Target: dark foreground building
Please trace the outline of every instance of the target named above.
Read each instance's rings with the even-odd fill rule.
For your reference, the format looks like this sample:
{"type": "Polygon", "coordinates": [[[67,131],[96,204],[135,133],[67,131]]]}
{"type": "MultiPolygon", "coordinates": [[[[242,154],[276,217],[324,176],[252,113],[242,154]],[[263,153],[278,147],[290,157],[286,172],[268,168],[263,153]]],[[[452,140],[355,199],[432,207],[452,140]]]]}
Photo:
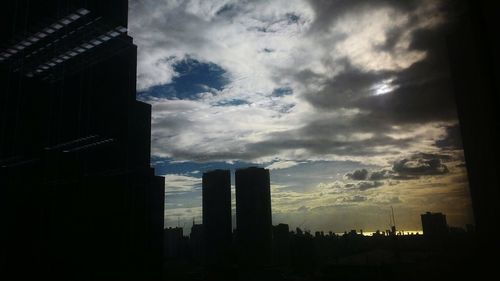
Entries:
{"type": "Polygon", "coordinates": [[[450,34],[446,39],[451,72],[459,119],[472,204],[477,235],[480,248],[491,254],[483,254],[476,256],[477,271],[485,276],[497,274],[498,258],[490,258],[500,251],[500,242],[498,238],[500,215],[500,207],[498,200],[500,193],[498,178],[500,171],[500,148],[498,144],[500,137],[499,109],[500,103],[500,52],[500,35],[498,31],[498,20],[500,16],[500,2],[496,1],[476,0],[459,0],[456,4],[461,12],[455,19],[456,23],[450,34]]]}
{"type": "Polygon", "coordinates": [[[216,170],[203,173],[202,183],[203,217],[204,238],[205,264],[219,264],[229,262],[229,253],[232,241],[231,210],[231,182],[229,170],[216,170]]]}
{"type": "Polygon", "coordinates": [[[236,170],[235,175],[236,199],[236,214],[237,224],[236,237],[237,241],[240,265],[266,265],[270,264],[271,258],[272,236],[272,219],[269,170],[263,168],[251,167],[249,168],[236,170]]]}
{"type": "Polygon", "coordinates": [[[160,276],[161,270],[164,186],[162,178],[154,176],[154,171],[150,167],[150,105],[136,101],[136,47],[127,33],[127,0],[95,1],[19,0],[3,2],[0,14],[0,156],[0,276],[1,280],[157,280],[160,276]]]}
{"type": "Polygon", "coordinates": [[[272,245],[273,245],[272,251],[273,265],[280,266],[290,266],[291,250],[291,244],[290,233],[288,224],[283,224],[281,223],[272,227],[273,231],[273,238],[272,236],[273,241],[272,245]]]}
{"type": "Polygon", "coordinates": [[[448,235],[448,227],[445,214],[439,213],[433,213],[427,212],[421,215],[421,220],[422,224],[423,234],[428,237],[442,237],[448,235]]]}

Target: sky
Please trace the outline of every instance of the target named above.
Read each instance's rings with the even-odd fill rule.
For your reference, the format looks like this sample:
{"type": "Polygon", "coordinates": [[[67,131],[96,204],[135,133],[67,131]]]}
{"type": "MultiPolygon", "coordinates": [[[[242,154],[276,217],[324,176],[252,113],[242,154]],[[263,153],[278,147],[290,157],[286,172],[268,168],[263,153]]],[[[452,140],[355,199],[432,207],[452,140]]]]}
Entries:
{"type": "MultiPolygon", "coordinates": [[[[371,0],[367,1],[325,0],[275,0],[271,1],[201,0],[131,0],[129,10],[129,32],[138,48],[137,98],[152,105],[152,162],[157,174],[165,177],[165,227],[182,225],[188,233],[193,220],[201,224],[201,177],[203,172],[220,168],[233,170],[249,166],[270,168],[273,224],[286,223],[292,228],[341,232],[352,229],[371,231],[389,229],[391,205],[394,209],[398,230],[421,230],[420,214],[428,211],[446,213],[449,225],[460,226],[473,222],[465,163],[447,59],[446,32],[453,23],[453,14],[450,2],[434,0],[412,1],[371,0]]],[[[233,185],[233,218],[235,204],[233,185]]]]}

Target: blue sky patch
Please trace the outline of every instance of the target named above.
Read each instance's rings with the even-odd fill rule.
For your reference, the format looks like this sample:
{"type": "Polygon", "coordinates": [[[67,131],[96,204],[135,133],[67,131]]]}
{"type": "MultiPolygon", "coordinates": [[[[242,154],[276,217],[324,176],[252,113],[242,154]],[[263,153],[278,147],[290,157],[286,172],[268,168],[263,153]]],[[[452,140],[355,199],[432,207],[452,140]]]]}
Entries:
{"type": "Polygon", "coordinates": [[[253,166],[259,166],[261,167],[266,165],[262,165],[246,162],[241,162],[239,161],[231,163],[223,162],[208,162],[204,163],[190,162],[173,162],[173,160],[168,158],[152,157],[152,163],[155,169],[156,175],[175,174],[183,174],[195,177],[201,177],[203,172],[209,171],[217,169],[229,169],[233,171],[236,169],[248,167],[253,166]],[[198,170],[200,172],[193,173],[198,170]]]}
{"type": "Polygon", "coordinates": [[[174,64],[173,67],[178,76],[173,78],[172,83],[163,85],[154,86],[145,91],[139,92],[138,97],[142,100],[147,100],[152,97],[159,98],[189,100],[193,100],[199,98],[199,94],[205,92],[210,92],[216,90],[220,91],[228,82],[227,78],[225,75],[226,71],[216,64],[201,62],[194,59],[188,58],[174,64]]]}
{"type": "Polygon", "coordinates": [[[282,97],[287,95],[291,95],[293,94],[293,90],[289,87],[281,87],[273,90],[272,95],[272,96],[277,97],[282,97]]]}
{"type": "Polygon", "coordinates": [[[288,24],[296,23],[300,20],[300,16],[297,15],[293,13],[287,13],[286,16],[288,20],[288,24]]]}
{"type": "Polygon", "coordinates": [[[229,100],[224,100],[217,102],[216,106],[239,106],[237,105],[251,104],[247,101],[242,99],[231,99],[229,100]]]}

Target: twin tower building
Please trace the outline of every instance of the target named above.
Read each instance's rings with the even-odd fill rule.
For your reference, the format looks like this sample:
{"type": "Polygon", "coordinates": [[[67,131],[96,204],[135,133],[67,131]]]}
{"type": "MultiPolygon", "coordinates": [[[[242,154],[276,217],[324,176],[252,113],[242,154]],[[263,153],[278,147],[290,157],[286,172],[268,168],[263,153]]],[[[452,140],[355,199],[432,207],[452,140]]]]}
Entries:
{"type": "Polygon", "coordinates": [[[272,242],[272,219],[270,185],[270,177],[269,170],[263,168],[252,167],[236,170],[235,175],[236,205],[236,226],[234,236],[232,232],[231,176],[229,170],[214,170],[203,174],[202,188],[203,204],[203,219],[205,250],[205,261],[210,264],[232,263],[235,256],[240,266],[249,265],[266,265],[270,263],[272,242]]]}

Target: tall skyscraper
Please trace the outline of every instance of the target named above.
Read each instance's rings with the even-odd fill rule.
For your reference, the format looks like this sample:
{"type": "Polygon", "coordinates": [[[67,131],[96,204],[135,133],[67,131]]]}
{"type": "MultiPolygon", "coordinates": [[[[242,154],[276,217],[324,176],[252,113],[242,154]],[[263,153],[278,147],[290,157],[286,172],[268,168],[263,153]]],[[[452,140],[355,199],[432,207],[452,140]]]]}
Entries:
{"type": "Polygon", "coordinates": [[[231,211],[231,182],[229,170],[214,170],[203,174],[202,184],[203,216],[204,240],[205,262],[208,264],[219,264],[227,262],[229,257],[229,251],[231,246],[232,240],[231,211]]]}
{"type": "Polygon", "coordinates": [[[0,280],[31,280],[36,279],[59,280],[157,280],[161,274],[164,187],[163,178],[155,176],[150,166],[150,105],[136,101],[136,47],[127,33],[128,0],[123,0],[9,0],[3,2],[0,11],[0,129],[0,220],[2,224],[0,234],[0,280]]]}
{"type": "Polygon", "coordinates": [[[448,227],[445,214],[439,213],[435,213],[427,212],[421,215],[421,219],[423,232],[424,235],[430,237],[437,237],[446,235],[448,232],[448,227]]]}
{"type": "Polygon", "coordinates": [[[270,265],[272,241],[272,218],[269,170],[263,168],[251,167],[249,168],[236,170],[235,176],[236,196],[236,216],[237,232],[236,232],[240,264],[259,265],[270,265]]]}

